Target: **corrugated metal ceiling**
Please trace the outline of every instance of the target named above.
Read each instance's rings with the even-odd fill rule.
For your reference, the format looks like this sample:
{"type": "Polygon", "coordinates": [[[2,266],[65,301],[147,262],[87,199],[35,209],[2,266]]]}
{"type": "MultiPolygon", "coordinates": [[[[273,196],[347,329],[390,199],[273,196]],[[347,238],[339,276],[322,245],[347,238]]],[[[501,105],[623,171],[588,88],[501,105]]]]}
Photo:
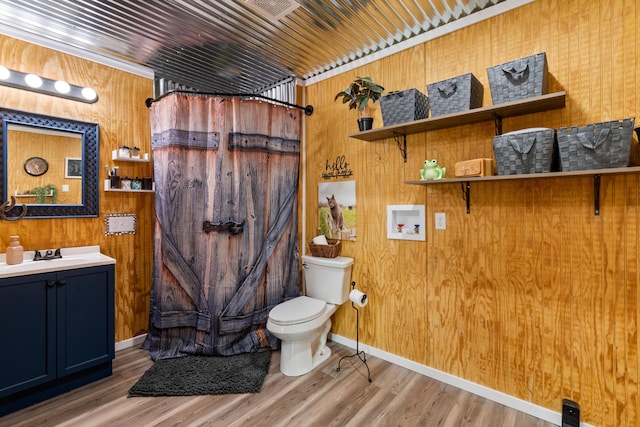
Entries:
{"type": "Polygon", "coordinates": [[[156,77],[174,81],[202,91],[257,93],[274,84],[292,77],[306,79],[389,47],[447,23],[497,4],[504,0],[298,0],[299,8],[294,0],[163,0],[0,0],[0,21],[5,28],[12,28],[76,48],[91,51],[155,69],[156,77]],[[272,16],[288,8],[295,9],[276,20],[272,16]],[[270,11],[271,16],[260,14],[259,9],[270,11]]]}

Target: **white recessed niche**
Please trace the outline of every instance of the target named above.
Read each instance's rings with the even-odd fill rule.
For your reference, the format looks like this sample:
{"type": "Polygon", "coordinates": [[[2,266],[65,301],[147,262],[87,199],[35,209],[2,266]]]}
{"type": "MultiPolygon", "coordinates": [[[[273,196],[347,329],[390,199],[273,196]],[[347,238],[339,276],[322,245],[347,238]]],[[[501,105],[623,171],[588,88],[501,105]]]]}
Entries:
{"type": "Polygon", "coordinates": [[[413,240],[426,241],[425,209],[425,205],[387,205],[387,239],[413,240]]]}

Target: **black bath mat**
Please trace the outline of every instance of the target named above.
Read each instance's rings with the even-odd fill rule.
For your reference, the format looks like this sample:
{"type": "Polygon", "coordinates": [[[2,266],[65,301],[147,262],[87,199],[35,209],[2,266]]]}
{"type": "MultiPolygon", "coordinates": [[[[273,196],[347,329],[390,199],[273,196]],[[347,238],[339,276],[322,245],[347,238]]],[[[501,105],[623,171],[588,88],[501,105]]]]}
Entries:
{"type": "Polygon", "coordinates": [[[190,356],[157,360],[128,392],[128,397],[147,396],[183,396],[198,395],[255,393],[259,392],[269,368],[271,351],[248,353],[231,356],[190,356]]]}

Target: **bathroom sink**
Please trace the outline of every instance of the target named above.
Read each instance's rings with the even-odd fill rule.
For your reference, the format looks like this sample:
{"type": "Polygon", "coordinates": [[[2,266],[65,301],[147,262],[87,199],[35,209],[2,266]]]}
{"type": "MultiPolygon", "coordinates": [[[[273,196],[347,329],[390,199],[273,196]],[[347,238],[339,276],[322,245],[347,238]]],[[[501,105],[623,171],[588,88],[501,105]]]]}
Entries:
{"type": "Polygon", "coordinates": [[[102,265],[115,264],[116,260],[101,253],[99,246],[83,246],[85,247],[65,248],[61,249],[62,258],[33,261],[35,251],[25,251],[22,264],[10,265],[6,265],[6,254],[0,254],[0,278],[4,278],[71,269],[89,267],[102,265]]]}

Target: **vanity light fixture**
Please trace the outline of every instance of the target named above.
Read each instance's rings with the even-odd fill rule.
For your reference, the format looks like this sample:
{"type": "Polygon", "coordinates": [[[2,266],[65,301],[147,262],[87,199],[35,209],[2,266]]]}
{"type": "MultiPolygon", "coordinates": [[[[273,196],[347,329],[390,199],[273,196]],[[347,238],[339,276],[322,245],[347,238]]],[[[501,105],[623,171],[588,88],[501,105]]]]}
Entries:
{"type": "Polygon", "coordinates": [[[0,65],[0,85],[27,90],[43,94],[54,96],[86,103],[94,103],[99,99],[95,89],[73,85],[61,80],[53,80],[35,75],[12,70],[0,65]]]}

